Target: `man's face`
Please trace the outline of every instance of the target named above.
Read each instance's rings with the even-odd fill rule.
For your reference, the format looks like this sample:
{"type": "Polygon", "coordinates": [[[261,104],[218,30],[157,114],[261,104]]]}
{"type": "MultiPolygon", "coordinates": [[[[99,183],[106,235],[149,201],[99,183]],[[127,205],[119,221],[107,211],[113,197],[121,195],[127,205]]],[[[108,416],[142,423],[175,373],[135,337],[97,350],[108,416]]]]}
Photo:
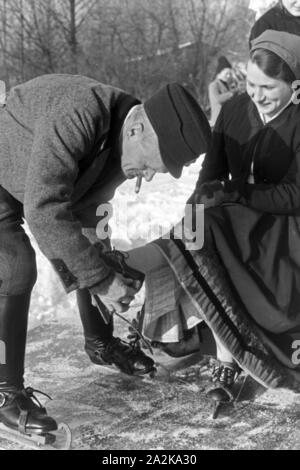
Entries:
{"type": "Polygon", "coordinates": [[[283,5],[292,15],[296,16],[300,16],[300,0],[282,0],[283,5]]]}
{"type": "Polygon", "coordinates": [[[292,96],[292,87],[287,83],[281,80],[268,77],[256,64],[249,61],[247,69],[247,92],[261,114],[265,115],[270,118],[278,113],[290,100],[292,96]]]}
{"type": "Polygon", "coordinates": [[[146,118],[129,126],[123,133],[121,164],[122,170],[126,178],[130,179],[141,176],[148,182],[151,181],[156,173],[167,173],[168,171],[161,158],[159,147],[158,139],[150,123],[146,118]]]}
{"type": "Polygon", "coordinates": [[[218,78],[223,81],[225,82],[229,82],[231,81],[233,77],[232,73],[232,69],[228,68],[224,68],[218,75],[218,78]]]}

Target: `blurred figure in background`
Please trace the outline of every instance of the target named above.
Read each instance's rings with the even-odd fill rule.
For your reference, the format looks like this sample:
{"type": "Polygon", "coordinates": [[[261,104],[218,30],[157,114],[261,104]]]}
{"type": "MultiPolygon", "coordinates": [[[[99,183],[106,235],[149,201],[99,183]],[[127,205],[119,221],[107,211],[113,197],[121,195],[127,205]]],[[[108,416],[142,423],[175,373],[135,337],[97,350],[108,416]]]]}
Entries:
{"type": "Polygon", "coordinates": [[[246,68],[246,64],[242,62],[238,62],[233,65],[233,72],[234,78],[237,84],[238,93],[244,93],[246,90],[246,79],[247,73],[246,68]]]}
{"type": "Polygon", "coordinates": [[[288,32],[292,34],[300,35],[300,0],[280,0],[274,7],[269,10],[255,22],[250,34],[250,42],[259,36],[265,31],[269,29],[288,32]]]}
{"type": "Polygon", "coordinates": [[[212,127],[214,126],[223,104],[233,97],[237,90],[237,84],[233,73],[232,66],[225,56],[221,56],[218,60],[218,63],[216,73],[216,77],[213,82],[209,83],[209,98],[211,110],[211,116],[210,123],[212,127]]]}

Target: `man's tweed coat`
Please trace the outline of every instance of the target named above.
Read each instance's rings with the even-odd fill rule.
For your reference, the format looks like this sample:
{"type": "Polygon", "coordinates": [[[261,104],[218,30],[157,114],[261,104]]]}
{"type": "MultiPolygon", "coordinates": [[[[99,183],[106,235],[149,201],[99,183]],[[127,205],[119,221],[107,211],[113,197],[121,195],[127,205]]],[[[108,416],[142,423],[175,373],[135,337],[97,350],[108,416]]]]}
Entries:
{"type": "Polygon", "coordinates": [[[123,122],[129,110],[139,102],[131,96],[118,89],[104,85],[92,79],[80,76],[54,74],[39,77],[12,89],[7,97],[6,105],[0,109],[0,185],[19,201],[23,203],[25,218],[42,251],[51,262],[58,273],[67,292],[80,288],[95,286],[110,274],[109,268],[104,265],[99,256],[99,248],[91,243],[82,233],[82,226],[95,227],[97,223],[96,210],[98,205],[111,199],[116,188],[124,179],[120,164],[119,137],[123,122]]]}

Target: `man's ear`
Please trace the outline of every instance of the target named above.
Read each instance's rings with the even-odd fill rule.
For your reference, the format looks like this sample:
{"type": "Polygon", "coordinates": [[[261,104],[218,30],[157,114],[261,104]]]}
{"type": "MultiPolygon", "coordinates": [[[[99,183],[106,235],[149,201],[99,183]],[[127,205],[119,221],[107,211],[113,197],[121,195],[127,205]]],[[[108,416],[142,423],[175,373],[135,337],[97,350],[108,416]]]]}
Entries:
{"type": "Polygon", "coordinates": [[[142,122],[138,122],[131,125],[127,132],[127,134],[129,138],[139,138],[142,134],[144,130],[144,125],[142,122]]]}

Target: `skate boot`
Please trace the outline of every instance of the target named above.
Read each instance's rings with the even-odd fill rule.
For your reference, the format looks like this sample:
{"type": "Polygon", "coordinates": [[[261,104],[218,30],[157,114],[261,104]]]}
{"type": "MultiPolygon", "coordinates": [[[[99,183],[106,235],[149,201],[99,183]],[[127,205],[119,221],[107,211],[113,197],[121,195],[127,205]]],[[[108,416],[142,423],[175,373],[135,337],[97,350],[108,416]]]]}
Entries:
{"type": "Polygon", "coordinates": [[[23,381],[25,349],[27,328],[27,322],[30,300],[31,290],[24,293],[25,294],[10,296],[0,296],[0,338],[3,345],[5,345],[4,352],[0,366],[0,422],[6,427],[24,434],[43,434],[57,429],[57,425],[55,421],[47,415],[45,408],[42,407],[38,400],[34,395],[35,391],[31,388],[24,389],[23,381]]]}
{"type": "Polygon", "coordinates": [[[9,428],[24,434],[46,434],[57,430],[57,424],[54,419],[47,415],[46,409],[41,404],[34,394],[36,392],[41,393],[49,398],[48,395],[33,389],[30,387],[24,388],[26,389],[16,391],[12,390],[0,390],[0,422],[9,428]]]}
{"type": "Polygon", "coordinates": [[[241,370],[236,363],[231,363],[223,362],[215,359],[211,361],[211,379],[215,386],[207,392],[207,397],[213,402],[214,408],[213,415],[213,419],[217,418],[221,405],[227,405],[234,402],[235,396],[233,392],[233,388],[236,381],[241,372],[241,370]]]}
{"type": "Polygon", "coordinates": [[[183,338],[179,341],[175,343],[164,343],[156,341],[151,341],[151,346],[156,349],[158,349],[169,355],[170,357],[177,358],[184,357],[199,351],[200,349],[200,344],[198,332],[198,328],[194,327],[193,329],[184,331],[183,338]]]}
{"type": "Polygon", "coordinates": [[[86,344],[85,349],[92,362],[99,365],[112,364],[116,366],[122,372],[129,375],[145,375],[155,371],[154,361],[143,352],[137,343],[132,345],[118,338],[113,337],[108,341],[104,342],[99,339],[90,340],[86,337],[86,344]]]}
{"type": "Polygon", "coordinates": [[[92,305],[91,296],[87,289],[77,290],[77,300],[84,332],[85,340],[85,349],[89,357],[92,362],[99,365],[112,364],[119,368],[122,372],[131,375],[142,375],[150,373],[155,370],[154,361],[143,353],[138,344],[132,345],[122,341],[118,338],[113,337],[113,319],[111,316],[109,325],[106,325],[97,308],[92,305]]]}

